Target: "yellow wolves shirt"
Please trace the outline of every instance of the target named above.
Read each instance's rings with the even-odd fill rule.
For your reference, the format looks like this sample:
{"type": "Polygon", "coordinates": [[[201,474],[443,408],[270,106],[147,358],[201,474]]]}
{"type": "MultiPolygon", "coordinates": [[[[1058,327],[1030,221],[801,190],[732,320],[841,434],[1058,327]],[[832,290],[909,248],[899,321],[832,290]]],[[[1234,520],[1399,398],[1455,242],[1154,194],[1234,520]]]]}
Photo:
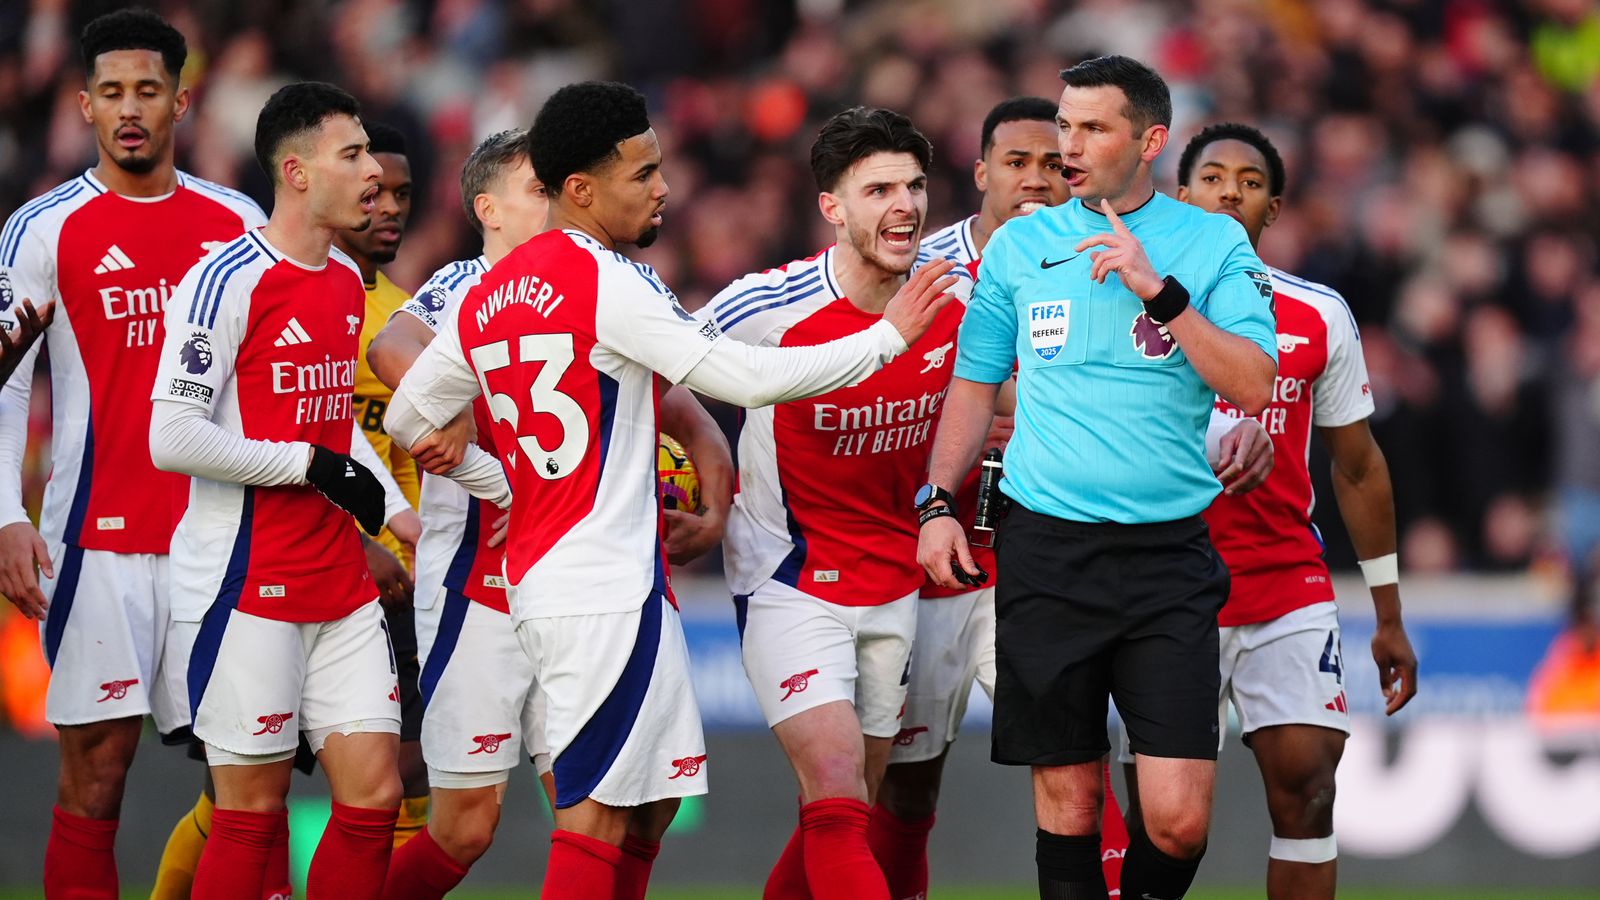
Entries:
{"type": "MultiPolygon", "coordinates": [[[[410,299],[410,294],[398,287],[379,270],[374,283],[365,285],[365,316],[359,339],[358,363],[355,385],[354,414],[368,440],[378,455],[387,465],[391,474],[414,509],[418,506],[420,483],[418,469],[414,461],[404,449],[396,445],[382,427],[383,418],[393,392],[374,375],[366,359],[367,352],[374,338],[387,322],[390,316],[410,299]]],[[[395,554],[410,570],[414,564],[412,556],[386,527],[377,540],[395,554]]]]}

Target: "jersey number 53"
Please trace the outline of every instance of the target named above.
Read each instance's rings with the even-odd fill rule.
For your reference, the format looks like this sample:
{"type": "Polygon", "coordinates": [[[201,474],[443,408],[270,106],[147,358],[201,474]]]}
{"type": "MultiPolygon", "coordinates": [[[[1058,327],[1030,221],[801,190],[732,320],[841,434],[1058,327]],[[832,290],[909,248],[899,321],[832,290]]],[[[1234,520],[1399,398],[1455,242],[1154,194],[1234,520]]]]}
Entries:
{"type": "Polygon", "coordinates": [[[516,357],[511,356],[511,341],[503,340],[471,348],[471,357],[490,412],[496,421],[504,422],[516,436],[518,447],[532,469],[546,480],[559,479],[575,471],[587,451],[589,434],[587,418],[581,405],[572,397],[558,390],[558,383],[575,359],[573,335],[569,334],[523,334],[516,340],[516,357]],[[528,387],[530,412],[554,416],[560,427],[560,438],[554,447],[545,447],[535,434],[523,430],[518,403],[513,395],[492,390],[489,383],[491,373],[508,368],[514,385],[526,381],[526,367],[536,367],[537,371],[528,387]]]}

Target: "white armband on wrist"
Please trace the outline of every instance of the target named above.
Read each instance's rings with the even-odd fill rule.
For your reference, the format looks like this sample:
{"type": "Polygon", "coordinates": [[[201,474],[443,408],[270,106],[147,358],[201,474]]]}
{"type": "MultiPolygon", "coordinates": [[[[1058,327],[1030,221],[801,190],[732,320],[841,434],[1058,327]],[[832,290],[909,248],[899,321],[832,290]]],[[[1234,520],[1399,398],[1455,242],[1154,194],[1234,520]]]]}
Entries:
{"type": "Polygon", "coordinates": [[[1369,589],[1398,583],[1398,558],[1397,553],[1391,553],[1383,556],[1358,562],[1363,576],[1369,589]]]}

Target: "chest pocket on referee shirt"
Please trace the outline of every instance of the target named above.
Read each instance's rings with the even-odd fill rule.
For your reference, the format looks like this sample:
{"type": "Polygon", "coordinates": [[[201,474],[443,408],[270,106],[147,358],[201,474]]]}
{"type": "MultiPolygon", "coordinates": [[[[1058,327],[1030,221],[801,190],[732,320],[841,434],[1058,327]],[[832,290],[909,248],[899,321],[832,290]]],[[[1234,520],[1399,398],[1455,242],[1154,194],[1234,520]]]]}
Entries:
{"type": "Polygon", "coordinates": [[[1087,331],[1083,304],[1058,294],[1056,299],[1030,299],[1021,304],[1021,313],[1025,324],[1018,353],[1019,368],[1030,369],[1085,363],[1087,355],[1087,331]]]}
{"type": "MultiPolygon", "coordinates": [[[[1184,354],[1166,328],[1155,323],[1144,312],[1143,305],[1135,295],[1125,289],[1113,274],[1107,278],[1105,285],[1095,285],[1097,299],[1105,303],[1111,313],[1109,325],[1110,363],[1123,367],[1169,367],[1181,365],[1185,362],[1184,354]]],[[[1185,285],[1194,284],[1193,277],[1185,273],[1173,272],[1174,276],[1185,285]]]]}

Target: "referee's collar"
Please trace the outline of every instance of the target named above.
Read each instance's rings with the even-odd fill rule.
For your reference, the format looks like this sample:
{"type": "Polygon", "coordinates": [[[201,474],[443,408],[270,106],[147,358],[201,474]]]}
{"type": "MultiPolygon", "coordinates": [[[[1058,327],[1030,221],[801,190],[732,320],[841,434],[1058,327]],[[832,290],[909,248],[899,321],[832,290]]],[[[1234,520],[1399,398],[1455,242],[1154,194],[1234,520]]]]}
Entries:
{"type": "MultiPolygon", "coordinates": [[[[1152,210],[1156,203],[1157,198],[1163,195],[1157,190],[1153,190],[1151,196],[1137,207],[1126,212],[1119,212],[1118,216],[1127,224],[1131,225],[1140,221],[1152,210]]],[[[1078,204],[1079,208],[1102,221],[1106,221],[1106,215],[1096,207],[1092,207],[1080,200],[1078,204]]]]}

